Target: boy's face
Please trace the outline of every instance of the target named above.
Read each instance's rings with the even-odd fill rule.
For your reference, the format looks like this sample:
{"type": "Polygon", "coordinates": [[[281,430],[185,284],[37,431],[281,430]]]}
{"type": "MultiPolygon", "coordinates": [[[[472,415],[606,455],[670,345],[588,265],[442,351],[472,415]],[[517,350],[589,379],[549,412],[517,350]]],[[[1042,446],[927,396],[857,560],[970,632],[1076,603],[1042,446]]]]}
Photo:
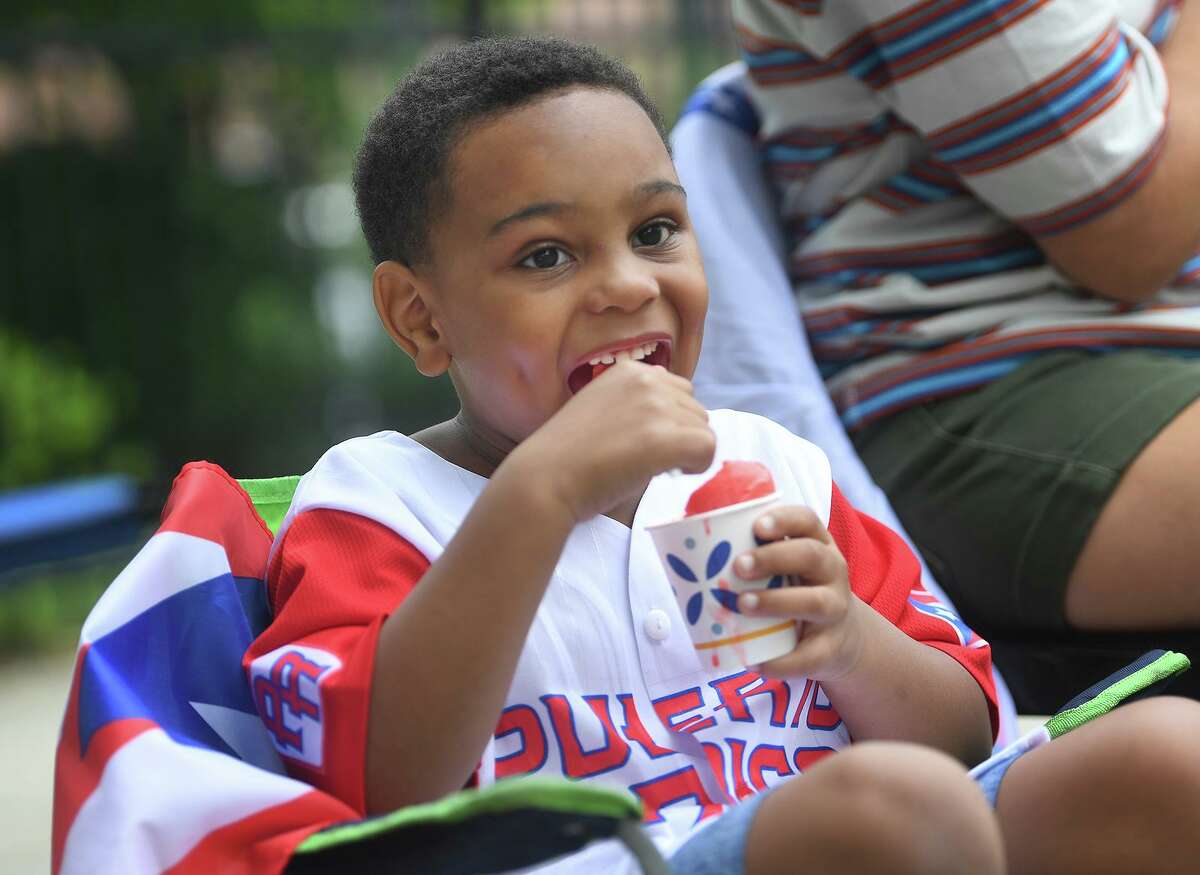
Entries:
{"type": "Polygon", "coordinates": [[[449,168],[451,198],[431,232],[429,264],[416,270],[465,411],[478,423],[516,442],[528,436],[593,379],[593,362],[625,353],[691,378],[699,353],[708,294],[700,256],[673,164],[651,121],[633,100],[617,92],[576,87],[510,111],[475,126],[455,148],[449,168]]]}

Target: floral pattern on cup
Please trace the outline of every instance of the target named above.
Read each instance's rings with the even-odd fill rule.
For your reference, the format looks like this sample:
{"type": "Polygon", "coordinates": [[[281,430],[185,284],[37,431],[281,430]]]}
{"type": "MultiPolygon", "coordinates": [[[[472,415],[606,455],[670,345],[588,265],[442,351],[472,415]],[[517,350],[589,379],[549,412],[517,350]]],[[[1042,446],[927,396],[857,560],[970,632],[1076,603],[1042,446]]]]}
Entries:
{"type": "MultiPolygon", "coordinates": [[[[710,582],[715,579],[722,583],[719,578],[731,558],[732,550],[729,541],[721,540],[712,548],[705,562],[705,581],[710,582]]],[[[667,563],[677,577],[688,583],[699,585],[700,579],[687,562],[673,553],[668,553],[666,557],[667,563]]],[[[734,613],[740,613],[737,602],[738,594],[732,590],[718,586],[709,588],[712,597],[724,608],[734,613]]],[[[701,590],[693,594],[686,602],[686,616],[689,623],[695,625],[700,619],[703,607],[703,595],[701,590]]],[[[766,588],[776,588],[783,585],[783,577],[777,574],[766,584],[766,588]]],[[[695,544],[689,538],[687,546],[695,544]]]]}

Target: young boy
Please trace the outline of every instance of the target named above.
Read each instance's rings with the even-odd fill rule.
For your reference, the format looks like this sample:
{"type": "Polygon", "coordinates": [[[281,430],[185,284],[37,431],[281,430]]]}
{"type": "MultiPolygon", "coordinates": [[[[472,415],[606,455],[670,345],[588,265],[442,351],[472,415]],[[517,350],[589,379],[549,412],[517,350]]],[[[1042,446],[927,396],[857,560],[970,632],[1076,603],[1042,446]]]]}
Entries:
{"type": "MultiPolygon", "coordinates": [[[[897,536],[845,503],[819,450],[764,419],[725,411],[708,413],[692,398],[689,382],[699,351],[708,291],[658,114],[627,69],[591,49],[549,39],[472,42],[427,61],[404,79],[368,128],[354,174],[360,214],[375,259],[374,302],[386,330],[426,376],[450,373],[462,405],[458,417],[407,437],[389,431],[334,446],[303,480],[277,540],[268,577],[275,622],[246,655],[253,673],[291,674],[298,695],[271,728],[290,771],[370,814],[431,800],[459,788],[520,774],[555,774],[628,788],[646,803],[646,828],[679,872],[1000,872],[1006,853],[1017,871],[1149,871],[1200,851],[1192,824],[1200,801],[1200,769],[1177,738],[1200,725],[1193,704],[1169,699],[1134,705],[1015,761],[996,800],[1000,769],[980,792],[961,766],[987,756],[995,717],[987,645],[925,596],[914,559],[897,536]],[[735,561],[742,576],[787,575],[794,585],[740,598],[740,610],[797,619],[802,633],[796,650],[756,671],[711,670],[697,656],[643,526],[679,514],[700,474],[730,457],[767,463],[787,501],[755,523],[762,546],[735,561]]],[[[618,870],[613,848],[600,846],[559,864],[578,871],[618,870]]]]}

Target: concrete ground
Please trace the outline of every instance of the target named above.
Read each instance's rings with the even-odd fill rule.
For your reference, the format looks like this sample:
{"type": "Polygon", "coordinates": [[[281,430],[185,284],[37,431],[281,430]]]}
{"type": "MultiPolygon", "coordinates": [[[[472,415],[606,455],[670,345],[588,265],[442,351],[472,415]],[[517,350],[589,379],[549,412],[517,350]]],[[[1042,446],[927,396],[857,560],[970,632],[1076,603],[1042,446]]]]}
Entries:
{"type": "Polygon", "coordinates": [[[73,652],[32,660],[0,663],[0,832],[0,870],[17,875],[49,872],[53,763],[59,728],[68,692],[73,661],[73,652]]]}

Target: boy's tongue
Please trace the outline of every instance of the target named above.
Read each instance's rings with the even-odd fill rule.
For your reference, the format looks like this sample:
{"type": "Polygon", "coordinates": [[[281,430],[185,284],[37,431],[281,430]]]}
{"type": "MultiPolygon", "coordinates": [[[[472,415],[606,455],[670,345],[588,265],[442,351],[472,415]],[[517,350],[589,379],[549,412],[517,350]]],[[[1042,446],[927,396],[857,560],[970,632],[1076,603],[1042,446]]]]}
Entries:
{"type": "Polygon", "coordinates": [[[762,463],[751,461],[725,461],[716,474],[693,492],[686,505],[685,516],[696,515],[769,495],[776,491],[771,472],[762,463]]]}

